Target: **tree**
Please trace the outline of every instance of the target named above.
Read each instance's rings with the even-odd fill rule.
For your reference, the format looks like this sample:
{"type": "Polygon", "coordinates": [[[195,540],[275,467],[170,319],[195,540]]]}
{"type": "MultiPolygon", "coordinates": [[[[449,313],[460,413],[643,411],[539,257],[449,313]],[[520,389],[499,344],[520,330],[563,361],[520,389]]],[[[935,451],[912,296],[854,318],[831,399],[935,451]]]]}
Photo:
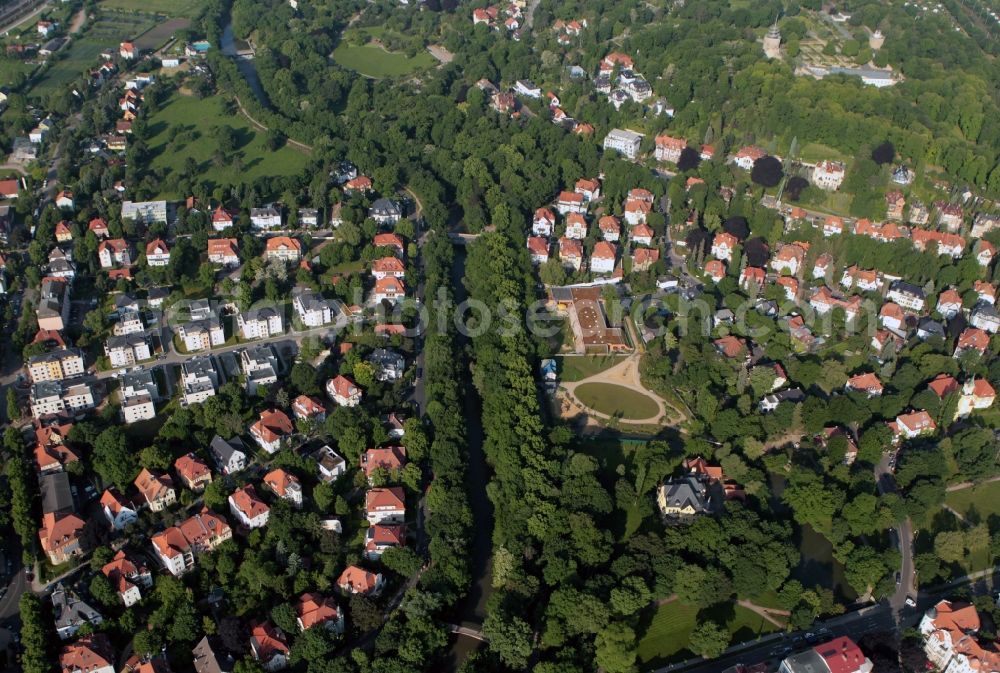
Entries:
{"type": "Polygon", "coordinates": [[[700,153],[690,147],[685,147],[681,152],[677,165],[678,171],[681,172],[696,169],[700,162],[700,153]]]}
{"type": "Polygon", "coordinates": [[[810,186],[808,180],[800,176],[792,176],[787,182],[785,186],[784,192],[791,201],[798,201],[803,191],[810,186]]]}
{"type": "Polygon", "coordinates": [[[765,187],[774,187],[780,182],[783,176],[783,167],[781,161],[775,157],[771,156],[766,156],[757,160],[754,164],[751,173],[751,180],[755,183],[765,187]]]}
{"type": "Polygon", "coordinates": [[[96,573],[91,580],[89,587],[90,593],[103,605],[107,607],[118,606],[121,602],[118,595],[105,575],[101,573],[96,573]]]}
{"type": "Polygon", "coordinates": [[[138,466],[135,454],[128,449],[124,432],[120,426],[114,426],[105,430],[98,435],[93,446],[93,467],[101,477],[105,484],[114,484],[122,492],[126,491],[138,471],[138,466]]]}
{"type": "Polygon", "coordinates": [[[488,615],[483,624],[482,631],[489,641],[490,650],[494,652],[510,667],[514,669],[525,669],[532,650],[532,633],[530,625],[518,616],[504,614],[499,610],[495,610],[488,615]]]}
{"type": "Polygon", "coordinates": [[[612,623],[599,632],[595,640],[595,657],[599,666],[608,673],[627,673],[633,670],[636,658],[636,636],[634,630],[625,624],[617,623],[612,623]]]}
{"type": "Polygon", "coordinates": [[[353,594],[350,599],[350,619],[355,631],[359,634],[374,630],[380,626],[382,622],[382,612],[372,600],[361,594],[353,594]]]}
{"type": "Polygon", "coordinates": [[[713,621],[709,620],[701,622],[691,633],[689,639],[689,647],[695,653],[707,659],[719,657],[728,647],[730,640],[730,634],[727,629],[713,621]]]}
{"type": "Polygon", "coordinates": [[[280,603],[271,608],[270,614],[271,618],[277,626],[287,633],[294,633],[298,630],[296,613],[293,607],[287,603],[280,603]]]}
{"type": "Polygon", "coordinates": [[[641,577],[628,577],[623,579],[620,586],[612,589],[610,595],[610,603],[613,609],[619,614],[625,616],[633,614],[649,604],[652,596],[646,583],[641,577]]]}
{"type": "Polygon", "coordinates": [[[874,148],[871,155],[872,160],[879,165],[889,164],[895,159],[895,150],[894,146],[890,141],[886,140],[874,148]]]}
{"type": "Polygon", "coordinates": [[[13,387],[9,387],[6,396],[6,408],[7,418],[9,422],[13,422],[20,418],[21,413],[16,394],[13,387]]]}

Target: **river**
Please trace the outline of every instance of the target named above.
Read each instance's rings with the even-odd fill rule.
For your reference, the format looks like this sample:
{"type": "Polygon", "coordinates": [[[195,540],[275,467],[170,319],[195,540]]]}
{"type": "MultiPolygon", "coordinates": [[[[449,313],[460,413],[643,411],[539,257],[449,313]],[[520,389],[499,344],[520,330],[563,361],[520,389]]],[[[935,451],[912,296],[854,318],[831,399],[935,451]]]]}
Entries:
{"type": "MultiPolygon", "coordinates": [[[[472,582],[468,596],[456,607],[455,622],[478,628],[486,617],[486,604],[493,591],[491,580],[493,515],[493,507],[486,493],[486,488],[490,474],[483,447],[482,408],[479,396],[471,380],[471,372],[467,372],[464,381],[464,410],[468,459],[466,479],[474,522],[469,554],[471,563],[472,582]]],[[[452,284],[456,305],[467,299],[467,292],[462,281],[465,273],[466,251],[464,246],[454,246],[455,255],[452,271],[452,284]]],[[[450,656],[452,669],[456,668],[472,653],[482,646],[482,642],[466,637],[456,637],[450,656]]],[[[464,350],[469,344],[468,337],[460,334],[457,338],[457,347],[464,350]]]]}
{"type": "Polygon", "coordinates": [[[252,91],[262,105],[270,110],[270,103],[255,67],[253,59],[241,56],[237,47],[231,20],[229,20],[222,31],[220,48],[222,53],[234,60],[240,72],[246,80],[252,91]]]}

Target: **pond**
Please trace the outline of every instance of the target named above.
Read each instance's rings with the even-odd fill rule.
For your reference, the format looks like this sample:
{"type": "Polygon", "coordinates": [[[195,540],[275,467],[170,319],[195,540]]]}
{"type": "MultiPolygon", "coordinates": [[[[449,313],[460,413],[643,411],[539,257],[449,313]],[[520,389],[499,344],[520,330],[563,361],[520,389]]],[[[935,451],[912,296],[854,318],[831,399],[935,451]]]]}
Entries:
{"type": "Polygon", "coordinates": [[[798,567],[792,573],[795,578],[802,582],[805,587],[819,586],[825,588],[833,588],[840,598],[850,602],[857,598],[857,594],[846,582],[843,565],[833,557],[833,546],[825,537],[810,526],[806,525],[800,528],[798,536],[798,544],[802,557],[798,567]]]}

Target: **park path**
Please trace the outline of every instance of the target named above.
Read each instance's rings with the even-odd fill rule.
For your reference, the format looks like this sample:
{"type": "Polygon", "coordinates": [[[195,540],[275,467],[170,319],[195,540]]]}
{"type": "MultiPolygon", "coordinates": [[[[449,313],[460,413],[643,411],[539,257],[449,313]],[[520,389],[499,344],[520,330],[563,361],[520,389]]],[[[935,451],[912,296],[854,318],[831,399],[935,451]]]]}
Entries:
{"type": "MultiPolygon", "coordinates": [[[[233,97],[241,113],[257,128],[265,132],[269,131],[269,128],[251,116],[242,104],[238,96],[234,94],[233,97]]],[[[294,140],[286,136],[286,142],[290,145],[294,146],[308,153],[311,153],[313,149],[310,145],[294,140]]]]}
{"type": "MultiPolygon", "coordinates": [[[[790,617],[790,611],[776,608],[770,608],[758,605],[749,600],[742,599],[736,601],[738,605],[752,611],[768,622],[780,629],[785,629],[787,625],[787,618],[790,617]],[[785,618],[785,622],[778,618],[785,618]]],[[[680,599],[676,593],[671,595],[654,601],[656,606],[663,606],[675,602],[680,599]]]]}
{"type": "Polygon", "coordinates": [[[981,481],[975,482],[969,481],[963,482],[946,487],[946,492],[953,492],[975,487],[984,484],[1000,481],[1000,475],[998,475],[981,481]]]}
{"type": "MultiPolygon", "coordinates": [[[[639,363],[642,353],[634,352],[621,362],[603,371],[576,382],[563,382],[560,387],[565,393],[570,403],[580,408],[587,414],[603,420],[615,420],[621,424],[642,425],[656,424],[667,420],[668,416],[667,405],[662,398],[642,384],[639,372],[639,363]],[[578,387],[590,383],[601,383],[621,386],[642,394],[654,401],[657,407],[657,413],[653,416],[642,419],[632,419],[616,418],[587,406],[577,397],[575,392],[578,387]]],[[[671,406],[672,416],[671,421],[675,424],[685,419],[683,413],[671,406]]]]}
{"type": "Polygon", "coordinates": [[[87,17],[85,9],[81,9],[73,16],[68,32],[71,34],[76,34],[81,30],[87,17]]]}

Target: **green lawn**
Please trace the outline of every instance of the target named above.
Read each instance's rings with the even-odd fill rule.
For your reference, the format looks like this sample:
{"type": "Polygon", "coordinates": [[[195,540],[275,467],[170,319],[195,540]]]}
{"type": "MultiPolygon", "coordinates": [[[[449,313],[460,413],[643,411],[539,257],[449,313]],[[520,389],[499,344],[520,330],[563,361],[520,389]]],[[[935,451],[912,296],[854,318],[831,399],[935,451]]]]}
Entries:
{"type": "Polygon", "coordinates": [[[621,356],[603,355],[605,356],[565,356],[557,359],[560,370],[560,379],[569,382],[574,382],[582,380],[607,369],[622,361],[625,357],[621,356]]]}
{"type": "Polygon", "coordinates": [[[825,160],[845,161],[849,159],[839,151],[828,146],[818,143],[808,143],[801,146],[798,153],[798,157],[801,161],[809,163],[816,163],[825,160]]]}
{"type": "Polygon", "coordinates": [[[599,412],[612,416],[618,416],[624,419],[644,419],[656,416],[658,408],[654,400],[644,394],[622,386],[603,383],[587,383],[575,388],[575,395],[583,404],[599,412]]]}
{"type": "MultiPolygon", "coordinates": [[[[217,185],[234,184],[238,181],[251,180],[257,177],[293,175],[303,170],[307,160],[306,154],[287,145],[274,153],[264,145],[264,134],[256,130],[245,117],[238,113],[226,114],[221,96],[200,99],[175,93],[149,120],[151,168],[179,172],[186,170],[187,159],[191,158],[199,164],[196,172],[211,176],[217,185]],[[241,166],[234,166],[231,159],[217,168],[213,162],[216,146],[212,132],[213,127],[228,125],[235,131],[236,139],[233,155],[240,158],[241,166]]],[[[179,197],[183,195],[163,193],[160,197],[179,197]]]]}
{"type": "Polygon", "coordinates": [[[21,61],[2,59],[0,62],[0,81],[9,82],[13,81],[17,74],[21,73],[27,75],[31,73],[35,66],[21,61]]]}
{"type": "Polygon", "coordinates": [[[983,521],[992,515],[1000,515],[1000,482],[992,482],[978,485],[974,487],[948,493],[946,497],[946,504],[967,517],[972,509],[983,521]]]}
{"type": "Polygon", "coordinates": [[[102,8],[134,12],[147,12],[163,14],[173,17],[192,17],[199,11],[203,4],[202,0],[103,0],[98,4],[102,8]]]}
{"type": "Polygon", "coordinates": [[[713,619],[720,623],[725,623],[733,638],[733,643],[754,639],[758,636],[778,630],[775,626],[752,611],[737,605],[724,604],[702,611],[675,601],[649,609],[646,615],[648,626],[640,637],[638,645],[638,658],[645,668],[688,659],[694,656],[686,647],[691,633],[698,623],[706,619],[713,619]]]}
{"type": "Polygon", "coordinates": [[[438,62],[427,50],[422,50],[411,57],[402,52],[389,51],[378,42],[369,42],[365,44],[356,44],[360,39],[378,40],[387,35],[382,28],[356,28],[345,32],[340,43],[333,52],[332,57],[340,65],[371,78],[387,78],[404,76],[418,70],[434,67],[438,62]]]}

